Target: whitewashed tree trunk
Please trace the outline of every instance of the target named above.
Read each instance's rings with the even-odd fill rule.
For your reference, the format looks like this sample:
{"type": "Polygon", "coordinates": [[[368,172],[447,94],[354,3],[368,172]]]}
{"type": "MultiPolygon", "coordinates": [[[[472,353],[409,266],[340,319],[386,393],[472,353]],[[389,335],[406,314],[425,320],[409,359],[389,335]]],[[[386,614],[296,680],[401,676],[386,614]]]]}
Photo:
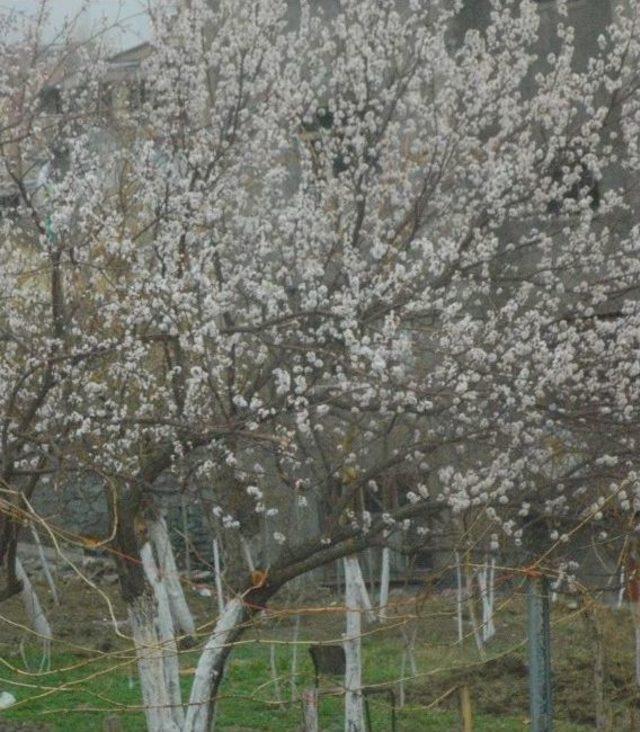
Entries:
{"type": "Polygon", "coordinates": [[[345,732],[365,732],[362,686],[361,629],[362,576],[356,556],[349,556],[344,559],[346,614],[347,618],[344,645],[346,665],[345,674],[345,732]]]}
{"type": "Polygon", "coordinates": [[[399,691],[399,706],[400,708],[404,707],[405,701],[405,679],[406,667],[407,653],[406,648],[403,648],[400,670],[399,691]]]}
{"type": "Polygon", "coordinates": [[[371,600],[364,580],[360,563],[355,555],[354,557],[353,572],[359,598],[360,607],[364,610],[364,614],[365,618],[368,623],[374,623],[377,618],[372,606],[371,600]]]}
{"type": "Polygon", "coordinates": [[[485,655],[481,632],[479,628],[477,618],[474,600],[473,581],[473,573],[467,566],[466,573],[466,580],[467,598],[468,610],[474,638],[480,656],[484,659],[485,655]]]}
{"type": "Polygon", "coordinates": [[[60,604],[56,586],[41,542],[39,534],[34,524],[31,522],[30,527],[31,533],[38,551],[43,573],[51,592],[54,603],[57,607],[60,604]]]}
{"type": "Polygon", "coordinates": [[[635,673],[636,683],[640,688],[640,627],[636,625],[635,630],[635,673]]]}
{"type": "Polygon", "coordinates": [[[15,563],[16,578],[21,584],[21,596],[24,607],[32,628],[42,641],[43,651],[43,656],[41,664],[41,669],[49,668],[51,655],[50,652],[51,646],[52,632],[51,627],[28,576],[25,571],[20,559],[16,556],[15,563]]]}
{"type": "Polygon", "coordinates": [[[188,510],[184,494],[181,494],[181,508],[182,530],[185,546],[185,570],[188,576],[191,574],[190,541],[189,539],[188,510]]]}
{"type": "Polygon", "coordinates": [[[170,601],[166,586],[164,577],[156,565],[153,556],[151,546],[147,541],[141,549],[140,554],[147,579],[153,589],[157,605],[157,615],[156,622],[160,645],[159,650],[163,661],[166,690],[171,708],[172,717],[178,727],[182,726],[184,718],[180,685],[179,662],[175,637],[175,632],[170,605],[170,601]]]}
{"type": "Polygon", "coordinates": [[[489,629],[490,633],[489,638],[494,637],[496,632],[495,625],[495,618],[494,614],[495,600],[495,575],[496,561],[495,557],[491,557],[489,564],[488,587],[488,603],[489,615],[488,619],[489,623],[489,629]]]}
{"type": "Polygon", "coordinates": [[[623,604],[625,591],[625,570],[623,566],[620,571],[619,580],[619,588],[617,600],[617,609],[621,609],[623,604]]]}
{"type": "Polygon", "coordinates": [[[634,610],[634,619],[635,641],[635,675],[636,685],[640,688],[640,605],[636,602],[634,610]]]}
{"type": "Polygon", "coordinates": [[[298,644],[300,628],[300,615],[295,615],[292,644],[291,673],[291,700],[294,701],[296,697],[297,687],[297,673],[298,651],[298,644]]]}
{"type": "Polygon", "coordinates": [[[455,552],[456,572],[456,618],[458,641],[462,645],[464,640],[463,623],[463,595],[462,572],[460,557],[458,552],[455,552]]]}
{"type": "Polygon", "coordinates": [[[493,618],[493,592],[492,588],[493,582],[493,569],[495,565],[495,561],[492,557],[491,561],[485,560],[483,566],[478,570],[476,575],[480,591],[482,610],[482,627],[481,632],[483,644],[487,642],[492,638],[495,633],[493,618]]]}
{"type": "Polygon", "coordinates": [[[248,568],[250,572],[255,572],[255,566],[252,555],[250,546],[247,540],[244,536],[240,536],[240,541],[244,557],[248,568]]]}
{"type": "Polygon", "coordinates": [[[224,611],[225,605],[221,574],[220,554],[219,549],[218,541],[215,537],[213,541],[214,576],[219,615],[221,615],[224,611]]]}
{"type": "Polygon", "coordinates": [[[173,550],[170,540],[166,522],[161,516],[158,520],[148,522],[149,537],[155,550],[159,571],[168,596],[169,605],[175,630],[179,633],[188,636],[195,636],[195,625],[193,617],[187,603],[180,580],[173,550]]]}
{"type": "Polygon", "coordinates": [[[158,614],[156,597],[150,593],[145,593],[134,600],[129,606],[128,610],[136,651],[141,688],[147,728],[152,732],[180,732],[180,728],[174,718],[171,698],[167,687],[163,646],[157,628],[158,614]]]}
{"type": "Polygon", "coordinates": [[[213,727],[211,722],[210,705],[211,693],[221,671],[222,661],[226,654],[227,646],[233,633],[244,620],[246,611],[241,599],[233,598],[227,604],[204,648],[197,665],[184,726],[183,732],[209,732],[213,727]]]}
{"type": "Polygon", "coordinates": [[[387,609],[389,597],[390,577],[390,549],[386,545],[382,550],[380,587],[379,596],[379,616],[381,620],[385,619],[387,616],[387,609]]]}
{"type": "Polygon", "coordinates": [[[412,622],[409,626],[403,626],[402,631],[407,661],[408,659],[411,674],[415,677],[418,673],[417,668],[417,664],[415,654],[415,648],[417,640],[417,635],[418,627],[416,622],[412,622]]]}
{"type": "Polygon", "coordinates": [[[275,699],[279,702],[283,701],[280,688],[280,682],[277,669],[276,654],[276,643],[270,643],[270,667],[272,679],[273,681],[275,699]]]}

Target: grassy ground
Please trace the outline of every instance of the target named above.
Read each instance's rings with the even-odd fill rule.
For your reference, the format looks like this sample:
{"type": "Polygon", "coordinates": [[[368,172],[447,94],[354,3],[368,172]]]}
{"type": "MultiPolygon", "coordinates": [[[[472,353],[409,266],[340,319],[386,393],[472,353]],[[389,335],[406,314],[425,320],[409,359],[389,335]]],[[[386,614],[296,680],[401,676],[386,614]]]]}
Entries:
{"type": "MultiPolygon", "coordinates": [[[[27,673],[17,648],[21,634],[16,627],[0,622],[0,690],[12,691],[19,703],[0,716],[0,729],[47,729],[67,732],[101,729],[105,716],[120,716],[125,730],[145,730],[139,706],[141,693],[134,676],[130,646],[123,640],[114,640],[103,621],[103,607],[95,603],[68,609],[56,622],[64,639],[54,647],[53,670],[49,673],[27,673]]],[[[406,703],[398,712],[398,729],[404,732],[457,730],[460,725],[456,695],[447,693],[461,683],[469,684],[476,712],[476,731],[509,732],[527,729],[527,678],[523,607],[518,597],[505,605],[498,614],[498,635],[487,650],[487,659],[481,659],[470,638],[462,649],[454,643],[455,629],[451,601],[435,597],[417,606],[417,634],[416,657],[418,674],[405,683],[406,703]]],[[[291,702],[292,617],[266,620],[252,628],[233,652],[228,674],[220,692],[218,728],[232,732],[297,730],[301,717],[299,702],[291,702]],[[270,670],[270,642],[275,642],[280,703],[270,670]]],[[[593,728],[595,707],[593,689],[593,638],[579,611],[554,610],[554,664],[557,723],[558,732],[576,732],[593,728]]],[[[631,729],[631,710],[635,694],[633,686],[632,630],[627,613],[602,610],[598,615],[605,639],[607,704],[615,730],[631,729]]],[[[365,684],[389,686],[398,692],[403,642],[399,623],[369,629],[363,641],[365,684]]],[[[344,617],[334,605],[332,612],[304,616],[301,628],[296,691],[312,686],[312,669],[307,648],[310,641],[339,642],[344,617]]],[[[343,730],[342,697],[327,695],[320,702],[321,730],[343,730]]],[[[381,695],[371,699],[373,730],[390,730],[389,704],[381,695]]],[[[192,650],[181,653],[184,692],[188,692],[197,656],[192,650]]],[[[195,599],[200,619],[211,619],[211,600],[195,599]]],[[[37,649],[29,646],[27,660],[33,669],[37,663],[37,649]]],[[[416,609],[405,603],[400,620],[405,621],[416,609]]],[[[120,618],[122,610],[116,603],[116,613],[120,618]]]]}

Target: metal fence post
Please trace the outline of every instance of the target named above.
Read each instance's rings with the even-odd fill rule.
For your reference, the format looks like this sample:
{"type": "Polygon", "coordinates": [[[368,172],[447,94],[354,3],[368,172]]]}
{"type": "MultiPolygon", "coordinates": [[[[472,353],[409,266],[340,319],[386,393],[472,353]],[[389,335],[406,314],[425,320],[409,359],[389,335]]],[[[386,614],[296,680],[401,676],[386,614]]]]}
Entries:
{"type": "Polygon", "coordinates": [[[528,630],[529,677],[531,732],[552,732],[553,726],[550,621],[550,596],[547,578],[540,576],[531,576],[528,580],[527,606],[528,612],[528,630]]]}

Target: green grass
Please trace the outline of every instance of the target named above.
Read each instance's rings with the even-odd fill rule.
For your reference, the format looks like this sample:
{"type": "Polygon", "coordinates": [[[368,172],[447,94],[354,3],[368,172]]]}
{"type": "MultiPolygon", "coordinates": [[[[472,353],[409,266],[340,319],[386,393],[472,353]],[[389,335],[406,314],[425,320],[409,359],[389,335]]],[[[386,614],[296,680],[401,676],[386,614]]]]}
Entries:
{"type": "MultiPolygon", "coordinates": [[[[33,677],[22,675],[5,667],[1,674],[0,689],[11,690],[21,704],[4,713],[6,719],[45,724],[54,730],[69,732],[102,729],[102,718],[110,714],[119,714],[125,731],[145,730],[142,714],[126,710],[141,705],[137,679],[132,689],[129,680],[130,665],[117,660],[117,654],[109,661],[87,661],[72,654],[58,654],[53,658],[54,672],[33,677]],[[79,665],[84,664],[80,668],[64,671],[55,670],[79,665]]],[[[259,730],[270,731],[297,730],[301,715],[298,704],[278,704],[275,700],[269,665],[269,645],[255,642],[239,646],[233,653],[219,703],[218,728],[224,730],[259,730]]],[[[430,684],[428,676],[407,687],[407,705],[398,712],[398,729],[403,732],[456,730],[459,724],[454,695],[441,708],[428,709],[430,684]]],[[[380,640],[373,638],[364,642],[366,683],[373,684],[399,678],[399,651],[392,638],[380,640]]],[[[520,732],[527,728],[525,717],[478,715],[475,722],[478,732],[520,732]]],[[[320,702],[321,730],[343,730],[343,699],[327,695],[320,702]]],[[[281,692],[286,699],[290,699],[290,648],[283,645],[277,649],[277,668],[281,678],[281,692]]],[[[371,712],[374,730],[386,731],[390,729],[388,703],[379,697],[371,700],[371,712]]],[[[298,688],[311,687],[311,665],[301,647],[300,655],[300,675],[298,688]]],[[[420,669],[427,673],[446,659],[442,657],[423,658],[420,653],[420,669]]],[[[587,728],[560,722],[557,726],[558,732],[576,732],[587,728]]],[[[194,667],[194,653],[184,653],[182,659],[183,667],[194,667]]],[[[190,677],[185,675],[183,682],[185,697],[188,692],[190,677]]]]}
{"type": "MultiPolygon", "coordinates": [[[[140,692],[130,647],[113,635],[103,610],[90,594],[75,586],[67,594],[77,605],[51,609],[57,638],[51,674],[27,675],[17,650],[20,633],[10,623],[0,627],[0,689],[13,692],[19,703],[0,716],[0,730],[4,719],[44,726],[62,732],[101,730],[104,716],[118,715],[126,731],[144,730],[140,692]]],[[[453,600],[433,595],[416,605],[398,606],[402,621],[418,623],[416,650],[418,675],[406,684],[406,705],[398,711],[398,732],[452,732],[460,728],[456,694],[450,692],[463,683],[469,686],[476,713],[477,732],[522,732],[527,726],[528,696],[525,638],[525,610],[522,598],[516,595],[501,604],[496,620],[497,635],[488,647],[488,658],[482,662],[471,639],[461,648],[457,643],[453,600]]],[[[293,623],[285,608],[281,616],[257,621],[233,651],[219,695],[217,728],[229,732],[286,732],[298,729],[302,718],[299,703],[291,703],[291,644],[293,623]],[[270,641],[276,641],[276,655],[282,703],[277,701],[269,665],[270,641]]],[[[554,693],[558,732],[581,732],[592,729],[595,709],[593,682],[594,643],[591,627],[578,613],[557,605],[552,614],[554,693]]],[[[640,703],[634,678],[633,625],[630,612],[601,608],[598,615],[604,639],[606,681],[605,695],[613,729],[630,729],[640,703]]],[[[364,684],[398,688],[403,644],[402,630],[393,623],[367,628],[363,640],[364,684]]],[[[308,644],[320,642],[338,643],[344,630],[344,616],[331,595],[314,600],[315,609],[301,620],[297,691],[313,686],[308,644]]],[[[323,732],[343,731],[343,696],[322,696],[319,715],[323,732]]],[[[378,694],[370,700],[374,732],[389,732],[389,703],[378,694]]],[[[187,651],[181,653],[183,699],[187,699],[197,652],[187,651]]],[[[199,622],[211,621],[211,601],[191,597],[199,622]]],[[[29,666],[37,665],[38,649],[30,649],[29,666]]],[[[22,623],[19,603],[9,610],[22,623]]],[[[124,608],[116,606],[117,617],[124,617],[124,608]]]]}

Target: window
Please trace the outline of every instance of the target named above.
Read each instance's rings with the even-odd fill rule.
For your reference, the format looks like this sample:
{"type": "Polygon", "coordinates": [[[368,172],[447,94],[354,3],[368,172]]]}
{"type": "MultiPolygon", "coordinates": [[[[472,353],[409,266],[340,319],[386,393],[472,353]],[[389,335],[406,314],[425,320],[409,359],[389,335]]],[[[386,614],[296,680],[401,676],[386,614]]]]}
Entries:
{"type": "Polygon", "coordinates": [[[113,88],[111,83],[102,83],[98,89],[97,110],[98,114],[103,115],[111,115],[113,108],[113,88]]]}
{"type": "Polygon", "coordinates": [[[127,83],[127,102],[129,110],[136,110],[141,108],[144,104],[146,100],[146,89],[144,80],[134,80],[127,83]]]}
{"type": "Polygon", "coordinates": [[[598,179],[579,154],[569,149],[560,155],[549,171],[553,187],[558,188],[558,196],[552,199],[548,205],[549,212],[556,214],[570,212],[572,202],[577,203],[588,198],[590,207],[595,211],[599,208],[601,197],[600,185],[598,179]]]}
{"type": "MultiPolygon", "coordinates": [[[[302,124],[302,137],[309,143],[314,161],[320,169],[320,159],[327,147],[333,147],[332,156],[332,170],[334,176],[339,176],[352,168],[353,161],[357,160],[359,155],[349,141],[344,139],[344,133],[341,125],[336,123],[336,114],[327,108],[319,108],[311,120],[305,120],[302,124]],[[328,144],[324,144],[325,139],[328,144]]],[[[375,165],[377,159],[372,153],[367,145],[363,154],[365,163],[375,165]]]]}
{"type": "Polygon", "coordinates": [[[18,193],[14,192],[5,192],[0,194],[0,221],[5,220],[13,220],[17,217],[17,212],[20,202],[20,197],[18,193]]]}
{"type": "Polygon", "coordinates": [[[59,88],[55,86],[46,86],[39,92],[39,105],[40,111],[46,114],[60,114],[62,111],[62,103],[61,92],[59,88]]]}

